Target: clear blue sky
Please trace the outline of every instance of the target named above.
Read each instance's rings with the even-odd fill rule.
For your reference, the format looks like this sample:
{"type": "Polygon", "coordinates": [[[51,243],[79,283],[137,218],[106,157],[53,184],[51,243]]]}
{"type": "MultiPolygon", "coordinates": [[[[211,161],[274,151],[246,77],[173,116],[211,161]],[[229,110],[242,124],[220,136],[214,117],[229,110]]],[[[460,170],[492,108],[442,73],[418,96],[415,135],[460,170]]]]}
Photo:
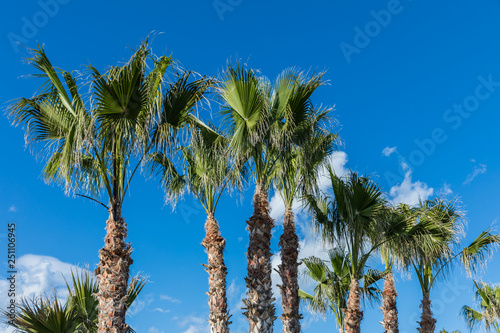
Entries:
{"type": "MultiPolygon", "coordinates": [[[[135,47],[151,32],[159,32],[152,45],[156,54],[171,53],[187,68],[209,76],[218,73],[229,59],[242,59],[271,79],[287,67],[326,70],[330,85],[321,88],[313,99],[316,103],[335,107],[341,136],[345,144],[335,163],[376,177],[382,187],[398,201],[408,201],[440,194],[460,197],[470,223],[467,240],[499,219],[500,143],[496,134],[500,123],[500,1],[434,1],[416,0],[355,2],[343,1],[257,1],[241,0],[154,2],[50,0],[40,1],[4,2],[0,14],[0,62],[2,77],[0,100],[3,109],[13,98],[32,95],[41,82],[20,77],[34,71],[23,62],[27,52],[12,42],[17,39],[31,48],[42,42],[53,64],[67,70],[83,70],[89,62],[101,69],[128,58],[135,47]]],[[[145,289],[129,321],[139,332],[206,332],[207,304],[207,275],[200,264],[207,260],[202,247],[204,213],[191,197],[187,197],[174,212],[164,205],[162,193],[155,182],[136,177],[125,203],[124,215],[129,226],[129,239],[134,247],[132,271],[149,274],[151,282],[145,289]]],[[[24,288],[49,291],[51,283],[61,285],[59,271],[67,271],[65,264],[96,266],[97,252],[102,246],[107,212],[101,207],[85,200],[66,196],[60,188],[44,184],[40,176],[42,166],[24,146],[23,131],[10,125],[4,114],[0,119],[1,162],[0,166],[0,228],[5,228],[8,220],[18,223],[18,256],[24,256],[24,288]]],[[[225,197],[216,214],[227,242],[226,261],[229,269],[230,303],[233,315],[233,332],[244,332],[246,328],[238,303],[244,291],[247,237],[245,221],[251,214],[251,186],[242,197],[225,197]]],[[[439,329],[464,329],[463,320],[458,318],[459,308],[465,304],[472,305],[472,281],[455,269],[448,284],[442,283],[432,293],[439,329]]],[[[397,276],[401,332],[415,332],[420,294],[416,278],[397,276]]],[[[327,332],[336,330],[333,318],[324,319],[306,315],[303,332],[327,332]]],[[[370,332],[382,331],[380,310],[377,305],[365,309],[363,329],[370,332]]],[[[497,254],[482,277],[485,281],[498,283],[500,258],[497,254]]],[[[309,229],[305,227],[301,232],[304,248],[312,248],[309,229]]],[[[275,253],[281,230],[279,226],[271,243],[275,253]]],[[[0,277],[4,277],[6,266],[2,259],[0,277]]],[[[275,330],[282,329],[278,318],[275,330]]]]}

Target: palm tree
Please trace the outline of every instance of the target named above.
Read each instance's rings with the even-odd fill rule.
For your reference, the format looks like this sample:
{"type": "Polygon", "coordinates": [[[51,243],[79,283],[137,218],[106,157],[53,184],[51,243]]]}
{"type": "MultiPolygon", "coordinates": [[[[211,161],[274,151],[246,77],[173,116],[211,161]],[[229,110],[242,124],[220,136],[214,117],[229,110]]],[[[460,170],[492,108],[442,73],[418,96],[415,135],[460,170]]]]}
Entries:
{"type": "Polygon", "coordinates": [[[325,241],[337,247],[345,248],[349,256],[350,262],[350,284],[347,305],[344,312],[345,318],[345,325],[344,329],[346,333],[359,333],[363,313],[360,308],[360,302],[359,281],[367,261],[370,256],[383,242],[386,229],[381,220],[377,218],[384,206],[382,193],[376,184],[366,177],[359,177],[356,173],[352,172],[344,178],[336,176],[332,168],[328,167],[333,195],[308,196],[308,202],[313,214],[315,225],[322,234],[325,241]]]}
{"type": "MultiPolygon", "coordinates": [[[[3,310],[2,315],[5,323],[20,333],[93,333],[97,332],[98,316],[98,302],[94,296],[98,291],[98,281],[87,271],[83,270],[76,274],[72,273],[72,285],[67,284],[68,293],[69,293],[67,300],[62,305],[55,290],[53,296],[44,296],[32,298],[23,298],[18,308],[18,312],[13,319],[9,314],[3,310]]],[[[137,276],[133,278],[129,286],[127,294],[127,306],[130,307],[145,285],[145,278],[137,276]]],[[[127,333],[135,332],[129,327],[127,333]]]]}
{"type": "MultiPolygon", "coordinates": [[[[395,263],[403,269],[407,269],[409,265],[407,258],[408,254],[412,252],[408,247],[413,247],[418,241],[418,237],[415,239],[404,239],[411,238],[412,229],[408,227],[407,231],[400,234],[388,240],[380,248],[380,253],[384,263],[387,274],[384,279],[384,289],[382,293],[382,306],[381,308],[383,316],[382,324],[385,333],[398,333],[399,329],[397,303],[397,295],[394,278],[393,269],[395,263]]],[[[415,209],[412,208],[405,204],[401,204],[395,207],[388,206],[384,210],[382,217],[393,220],[393,223],[400,224],[405,224],[411,227],[416,219],[415,209]]]]}
{"type": "Polygon", "coordinates": [[[146,40],[126,64],[120,67],[112,67],[103,75],[96,68],[89,66],[92,78],[92,95],[85,101],[78,91],[78,80],[73,74],[53,67],[42,48],[34,51],[34,57],[29,60],[40,73],[35,76],[47,79],[42,91],[33,98],[21,98],[10,107],[10,114],[16,125],[23,124],[26,131],[26,141],[44,149],[44,153],[50,156],[43,172],[46,180],[62,182],[67,190],[77,194],[78,189],[90,195],[81,195],[100,203],[109,210],[104,247],[100,251],[100,262],[95,272],[99,281],[99,332],[126,332],[125,314],[127,309],[127,287],[132,248],[126,241],[127,227],[121,213],[124,199],[133,176],[149,151],[155,146],[171,144],[173,131],[177,131],[172,122],[197,123],[197,117],[178,119],[176,115],[187,113],[201,97],[210,83],[204,77],[187,84],[190,73],[186,73],[169,86],[162,103],[161,90],[164,75],[172,60],[166,56],[154,58],[151,70],[146,74],[146,64],[151,54],[146,40]],[[97,199],[103,187],[107,196],[108,206],[97,199]]]}
{"type": "Polygon", "coordinates": [[[295,198],[300,197],[304,194],[317,190],[316,185],[318,177],[317,173],[323,166],[335,146],[337,135],[329,133],[321,127],[321,123],[326,120],[327,110],[317,112],[308,109],[306,117],[297,127],[302,129],[295,134],[298,144],[285,148],[277,161],[273,178],[276,187],[285,205],[283,232],[279,242],[281,258],[281,263],[278,268],[282,282],[280,286],[282,297],[282,317],[284,333],[299,333],[301,316],[299,312],[299,304],[298,265],[299,243],[292,208],[295,198]]]}
{"type": "Polygon", "coordinates": [[[460,236],[463,229],[464,219],[456,204],[452,202],[447,202],[439,199],[429,200],[421,203],[418,209],[419,219],[423,223],[427,221],[433,223],[441,230],[441,235],[429,237],[418,245],[418,256],[413,257],[412,266],[417,276],[422,292],[423,297],[421,303],[422,312],[419,330],[422,333],[434,333],[436,320],[433,316],[431,308],[430,292],[436,281],[444,277],[446,272],[450,271],[451,266],[458,259],[468,273],[474,272],[486,262],[486,255],[496,245],[500,244],[500,237],[487,230],[484,231],[466,247],[460,249],[460,236]]]}
{"type": "Polygon", "coordinates": [[[492,330],[497,333],[500,333],[500,287],[496,285],[492,285],[482,282],[474,281],[474,285],[476,290],[475,295],[476,300],[480,307],[480,310],[475,310],[468,306],[463,306],[461,312],[469,328],[473,330],[477,325],[484,324],[486,331],[490,331],[492,330]]]}
{"type": "Polygon", "coordinates": [[[272,174],[281,153],[288,143],[292,142],[297,131],[297,124],[301,124],[307,113],[293,112],[295,110],[311,108],[310,96],[315,89],[322,84],[321,75],[315,75],[304,84],[299,84],[297,76],[291,71],[284,71],[272,88],[267,79],[257,77],[257,72],[242,66],[235,67],[229,66],[218,89],[219,94],[224,104],[222,113],[225,117],[224,122],[231,132],[230,146],[234,153],[244,159],[250,159],[253,166],[253,176],[256,185],[253,201],[254,213],[247,222],[249,234],[249,245],[247,253],[248,273],[246,280],[248,298],[244,300],[246,312],[244,313],[249,322],[250,332],[262,332],[269,333],[273,331],[273,323],[276,318],[272,291],[270,249],[271,231],[274,226],[274,221],[269,215],[268,191],[272,180],[272,174]],[[300,118],[292,118],[295,114],[300,118]]]}
{"type": "Polygon", "coordinates": [[[210,313],[209,317],[210,331],[214,333],[228,333],[230,324],[226,294],[226,281],[227,269],[224,263],[224,250],[226,241],[221,235],[219,225],[214,215],[219,199],[229,185],[239,187],[242,180],[241,167],[240,163],[233,161],[227,145],[227,140],[222,136],[216,137],[215,141],[203,135],[202,131],[196,131],[193,135],[189,146],[180,148],[182,162],[177,169],[172,160],[159,151],[151,154],[149,158],[152,171],[161,175],[161,181],[167,195],[167,200],[175,204],[185,191],[190,193],[197,198],[206,211],[207,217],[205,225],[206,235],[202,243],[206,250],[208,257],[208,265],[204,265],[209,275],[209,303],[210,313]]]}
{"type": "MultiPolygon", "coordinates": [[[[336,248],[328,252],[331,268],[322,260],[316,257],[309,257],[302,260],[306,267],[305,274],[316,282],[313,295],[309,294],[303,290],[299,290],[299,295],[313,311],[326,314],[329,310],[333,312],[339,329],[339,333],[344,333],[345,321],[344,310],[347,306],[347,302],[351,277],[350,256],[340,248],[336,248]]],[[[376,270],[368,269],[362,275],[363,286],[358,290],[365,299],[372,300],[378,299],[381,293],[375,285],[387,272],[381,272],[376,270]]]]}

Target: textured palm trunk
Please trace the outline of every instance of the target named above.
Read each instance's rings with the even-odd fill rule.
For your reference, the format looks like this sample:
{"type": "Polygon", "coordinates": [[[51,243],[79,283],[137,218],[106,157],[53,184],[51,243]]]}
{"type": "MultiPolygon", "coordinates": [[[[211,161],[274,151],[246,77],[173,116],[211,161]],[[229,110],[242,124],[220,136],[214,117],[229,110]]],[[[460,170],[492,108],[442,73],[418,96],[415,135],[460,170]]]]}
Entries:
{"type": "Polygon", "coordinates": [[[245,279],[247,288],[247,299],[243,300],[245,307],[244,315],[248,318],[250,333],[273,333],[273,324],[276,319],[275,315],[274,300],[272,293],[272,285],[271,276],[272,268],[270,259],[271,255],[270,245],[271,237],[271,231],[274,226],[274,221],[269,215],[269,209],[268,194],[266,188],[261,184],[257,184],[254,196],[254,213],[247,222],[249,234],[249,245],[247,254],[248,268],[248,275],[245,279]]]}
{"type": "Polygon", "coordinates": [[[434,320],[433,315],[431,309],[431,302],[429,297],[429,293],[430,292],[426,291],[423,294],[423,298],[420,306],[422,309],[421,321],[419,322],[420,326],[417,330],[421,333],[434,333],[435,329],[436,318],[434,320]]]}
{"type": "Polygon", "coordinates": [[[385,333],[399,333],[398,322],[398,315],[396,299],[397,296],[394,279],[392,272],[385,277],[384,285],[382,309],[383,316],[383,320],[382,324],[385,333]]]}
{"type": "Polygon", "coordinates": [[[210,333],[229,333],[229,316],[227,308],[226,287],[226,281],[227,269],[224,263],[224,251],[226,240],[221,236],[218,223],[214,217],[213,213],[208,214],[205,226],[206,236],[202,243],[206,250],[208,258],[208,265],[204,265],[209,275],[209,292],[207,293],[209,297],[209,306],[210,312],[209,317],[210,333]]]}
{"type": "Polygon", "coordinates": [[[278,267],[282,282],[280,287],[282,296],[282,308],[283,314],[281,318],[283,323],[283,333],[299,333],[301,328],[300,325],[300,320],[302,317],[299,312],[299,304],[300,300],[298,294],[299,288],[297,275],[298,275],[298,264],[297,262],[299,246],[298,235],[297,237],[293,213],[290,207],[286,207],[284,218],[284,230],[279,243],[281,250],[281,263],[278,267]]]}
{"type": "Polygon", "coordinates": [[[344,333],[360,333],[360,325],[363,317],[363,313],[360,309],[360,300],[359,281],[355,277],[351,277],[350,288],[347,304],[347,308],[345,311],[345,324],[344,333]]]}
{"type": "Polygon", "coordinates": [[[124,333],[128,331],[128,326],[125,321],[127,294],[127,289],[129,274],[129,268],[132,263],[131,255],[132,249],[129,244],[124,242],[127,235],[127,226],[121,215],[120,207],[115,207],[114,209],[110,209],[110,213],[106,228],[105,245],[99,252],[100,263],[95,273],[99,282],[99,290],[96,296],[99,301],[98,333],[124,333]]]}

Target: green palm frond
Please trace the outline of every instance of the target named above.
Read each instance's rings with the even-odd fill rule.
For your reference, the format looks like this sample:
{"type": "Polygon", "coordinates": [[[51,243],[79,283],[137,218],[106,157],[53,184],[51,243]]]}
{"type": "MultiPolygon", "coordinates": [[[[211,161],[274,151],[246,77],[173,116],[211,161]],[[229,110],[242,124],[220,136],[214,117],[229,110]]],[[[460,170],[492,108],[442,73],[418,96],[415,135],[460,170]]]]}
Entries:
{"type": "Polygon", "coordinates": [[[496,234],[492,234],[490,230],[486,230],[481,233],[470,245],[462,249],[461,254],[461,260],[467,272],[471,273],[476,271],[479,268],[484,266],[489,254],[493,249],[493,247],[497,247],[500,243],[500,236],[496,234]]]}
{"type": "Polygon", "coordinates": [[[238,64],[236,67],[229,66],[227,70],[223,75],[222,82],[218,89],[220,96],[227,107],[223,110],[224,122],[232,134],[231,145],[234,151],[246,151],[249,145],[252,146],[263,139],[264,130],[268,125],[269,112],[267,110],[268,104],[266,90],[262,81],[258,79],[256,72],[238,64]]]}
{"type": "Polygon", "coordinates": [[[61,304],[54,290],[53,296],[44,296],[32,299],[22,299],[17,309],[17,313],[15,317],[12,321],[7,321],[11,318],[6,317],[7,313],[3,312],[4,319],[5,323],[14,328],[17,332],[34,333],[73,333],[77,328],[78,324],[75,311],[67,304],[61,304]]]}
{"type": "Polygon", "coordinates": [[[158,116],[158,120],[154,125],[152,131],[152,139],[155,144],[156,148],[163,152],[177,148],[180,142],[188,139],[189,130],[201,128],[211,133],[210,128],[198,118],[194,111],[197,103],[203,99],[206,92],[213,84],[213,80],[204,77],[190,81],[193,72],[175,73],[176,80],[168,85],[163,96],[162,107],[158,116]]]}
{"type": "Polygon", "coordinates": [[[476,290],[475,295],[476,300],[480,307],[480,310],[476,310],[468,306],[463,306],[461,310],[461,314],[470,330],[472,330],[479,325],[484,325],[486,330],[489,331],[500,332],[500,287],[496,285],[493,285],[478,281],[474,281],[474,285],[476,290]]]}
{"type": "Polygon", "coordinates": [[[88,332],[97,332],[98,306],[98,302],[94,295],[98,292],[98,282],[87,270],[81,270],[75,273],[71,271],[71,286],[66,282],[68,293],[68,306],[73,309],[78,319],[79,325],[81,329],[84,329],[88,332]]]}

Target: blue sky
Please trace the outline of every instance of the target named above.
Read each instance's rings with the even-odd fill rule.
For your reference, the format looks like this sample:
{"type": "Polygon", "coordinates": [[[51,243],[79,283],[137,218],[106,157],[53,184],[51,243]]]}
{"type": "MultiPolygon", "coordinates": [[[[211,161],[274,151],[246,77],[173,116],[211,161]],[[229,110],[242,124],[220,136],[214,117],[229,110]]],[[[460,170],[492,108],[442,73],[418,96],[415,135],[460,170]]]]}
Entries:
{"type": "MultiPolygon", "coordinates": [[[[458,196],[467,212],[469,227],[466,241],[499,219],[500,141],[495,134],[500,123],[500,1],[434,1],[416,0],[355,2],[343,1],[257,1],[240,0],[152,2],[52,0],[28,1],[4,2],[0,14],[0,64],[3,82],[0,97],[3,109],[14,98],[32,95],[41,81],[21,77],[34,71],[22,61],[28,53],[13,41],[18,40],[30,47],[43,42],[53,64],[67,70],[82,70],[89,62],[101,69],[128,58],[135,47],[151,32],[158,32],[152,45],[156,54],[171,53],[186,68],[207,75],[216,75],[230,59],[241,59],[271,78],[287,67],[326,70],[330,84],[320,89],[314,97],[315,103],[334,107],[344,145],[331,161],[339,172],[348,168],[373,176],[395,201],[411,202],[436,195],[458,196]]],[[[174,211],[163,203],[163,194],[155,181],[141,176],[135,179],[125,203],[124,214],[129,227],[129,240],[134,247],[132,271],[148,274],[150,279],[128,321],[139,332],[207,332],[207,275],[200,264],[207,260],[200,243],[203,238],[204,211],[192,198],[186,197],[174,211]]],[[[18,224],[18,256],[23,256],[19,264],[22,275],[19,285],[28,295],[64,285],[59,273],[67,273],[72,265],[87,265],[93,269],[97,263],[97,251],[102,247],[107,213],[102,207],[82,199],[65,196],[59,187],[45,184],[40,176],[42,164],[24,145],[23,132],[2,116],[0,120],[0,139],[3,159],[0,165],[0,215],[4,229],[10,220],[18,224]]],[[[226,260],[233,332],[247,331],[240,308],[246,270],[245,250],[248,242],[245,221],[251,214],[252,185],[242,195],[225,196],[216,213],[227,242],[226,260]]],[[[457,315],[462,304],[472,305],[472,280],[456,269],[447,283],[441,283],[431,296],[439,328],[464,330],[464,323],[457,315]]],[[[420,293],[416,278],[397,274],[397,284],[401,332],[415,332],[420,293]]],[[[304,216],[299,216],[302,255],[325,255],[313,237],[304,216]]],[[[334,319],[309,315],[303,321],[304,332],[325,332],[335,330],[334,319]]],[[[381,313],[376,305],[365,309],[363,329],[380,332],[381,313]]],[[[497,283],[500,259],[497,254],[481,276],[485,281],[497,283]]],[[[278,224],[271,243],[275,254],[280,233],[278,199],[271,202],[278,224]]],[[[0,278],[5,276],[6,262],[0,263],[0,278]]],[[[0,282],[0,292],[5,293],[5,282],[0,282]]],[[[282,330],[279,318],[275,330],[282,330]]],[[[302,287],[308,288],[307,280],[302,280],[302,287]]]]}

